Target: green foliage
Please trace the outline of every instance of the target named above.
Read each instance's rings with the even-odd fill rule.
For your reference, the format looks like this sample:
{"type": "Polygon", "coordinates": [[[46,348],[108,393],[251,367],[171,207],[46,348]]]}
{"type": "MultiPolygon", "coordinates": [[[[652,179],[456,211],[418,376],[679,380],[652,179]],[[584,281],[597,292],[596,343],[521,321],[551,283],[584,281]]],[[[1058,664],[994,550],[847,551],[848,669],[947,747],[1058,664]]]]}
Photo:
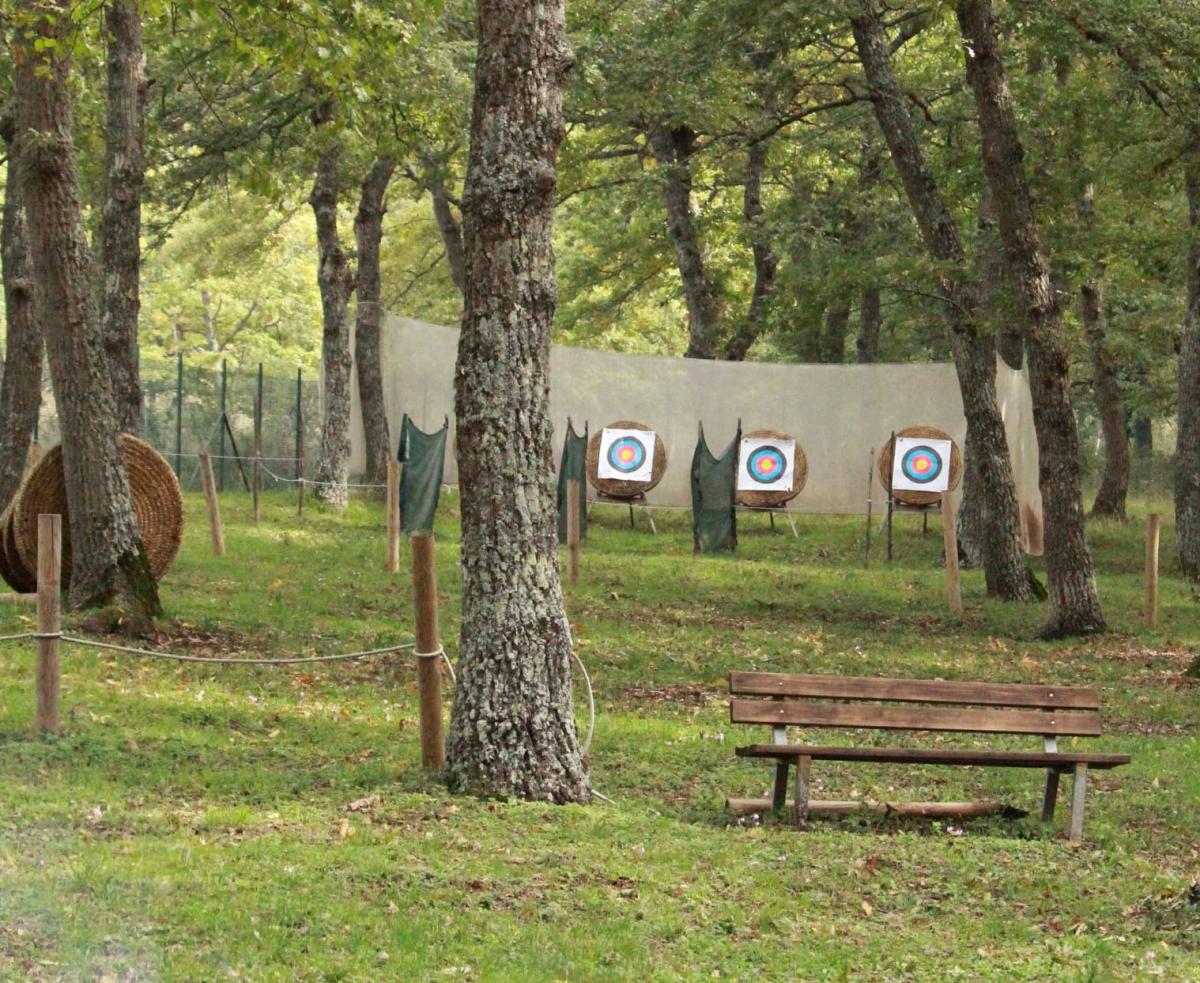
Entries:
{"type": "MultiPolygon", "coordinates": [[[[714,978],[894,980],[1192,980],[1200,971],[1189,886],[1197,874],[1195,815],[1200,803],[1200,724],[1194,687],[1183,676],[1200,636],[1185,584],[1165,568],[1159,629],[1141,626],[1141,525],[1097,525],[1091,535],[1112,635],[1065,645],[1035,641],[1041,607],[987,602],[980,573],[964,572],[965,618],[946,615],[937,539],[901,516],[894,564],[861,569],[861,518],[800,517],[800,539],[770,533],[765,516],[743,516],[736,555],[694,558],[687,516],[660,512],[658,536],[628,530],[623,510],[601,506],[593,514],[580,582],[567,593],[577,647],[594,680],[600,714],[590,765],[595,784],[610,800],[579,809],[452,798],[419,767],[415,673],[407,656],[294,669],[208,668],[69,649],[63,658],[63,735],[33,739],[33,646],[0,644],[0,926],[0,978],[293,980],[455,977],[486,980],[714,978]],[[1093,778],[1084,846],[1076,850],[1034,818],[944,823],[816,819],[808,832],[726,818],[723,798],[764,794],[769,768],[733,757],[733,747],[765,735],[729,724],[723,682],[732,668],[1098,685],[1104,697],[1106,736],[1087,745],[1132,753],[1133,765],[1093,778]]],[[[203,654],[329,652],[387,645],[412,633],[409,579],[383,573],[383,509],[355,501],[343,516],[312,508],[298,521],[292,495],[267,496],[262,525],[251,523],[248,496],[223,497],[228,555],[212,556],[199,495],[188,495],[184,550],[162,587],[169,614],[159,644],[203,654]]],[[[993,797],[1036,812],[1042,776],[1019,771],[828,764],[813,769],[821,797],[897,801],[993,797]]],[[[436,532],[443,636],[455,656],[460,592],[457,498],[446,495],[436,532]]],[[[0,634],[28,629],[22,609],[0,606],[0,634]]]]}

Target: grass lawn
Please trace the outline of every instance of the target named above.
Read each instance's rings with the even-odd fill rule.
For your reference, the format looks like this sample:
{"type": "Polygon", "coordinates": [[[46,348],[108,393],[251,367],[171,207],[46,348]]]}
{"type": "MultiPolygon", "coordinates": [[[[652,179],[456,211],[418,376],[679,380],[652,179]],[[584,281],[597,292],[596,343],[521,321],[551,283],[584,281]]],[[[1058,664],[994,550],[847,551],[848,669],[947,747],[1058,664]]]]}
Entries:
{"type": "MultiPolygon", "coordinates": [[[[1200,869],[1200,687],[1182,676],[1200,644],[1200,608],[1173,570],[1173,529],[1164,527],[1161,627],[1142,627],[1143,501],[1130,525],[1091,527],[1110,634],[1084,642],[1044,643],[1033,638],[1045,608],[987,602],[979,572],[964,572],[965,618],[946,615],[938,535],[921,538],[919,518],[899,516],[896,562],[862,569],[862,519],[802,517],[798,536],[770,533],[763,516],[742,516],[736,556],[693,557],[687,515],[661,512],[658,536],[630,529],[620,509],[598,509],[569,608],[580,654],[592,673],[600,713],[590,763],[595,786],[613,801],[563,808],[451,797],[419,768],[414,674],[409,657],[286,669],[192,666],[68,648],[63,657],[63,734],[33,738],[32,645],[0,644],[0,978],[49,980],[706,979],[872,980],[1200,980],[1200,904],[1188,897],[1200,869]],[[888,800],[1000,798],[1035,815],[954,824],[873,819],[816,820],[808,831],[727,818],[723,798],[765,794],[770,766],[734,759],[734,745],[767,739],[767,728],[730,727],[721,686],[732,668],[1087,684],[1102,688],[1107,735],[1086,746],[1133,754],[1133,765],[1093,776],[1083,845],[1066,844],[1064,807],[1053,830],[1039,823],[1040,772],[814,764],[817,797],[888,800]]],[[[225,497],[227,556],[211,556],[200,498],[189,495],[185,548],[162,588],[168,615],[160,645],[201,654],[327,652],[385,645],[412,635],[408,578],[385,575],[382,506],[355,501],[342,517],[311,507],[298,520],[291,496],[269,497],[261,527],[252,525],[246,495],[225,497]]],[[[455,655],[459,585],[457,500],[445,497],[440,514],[438,560],[444,636],[455,655]]],[[[2,606],[0,634],[23,630],[33,612],[2,606]]]]}

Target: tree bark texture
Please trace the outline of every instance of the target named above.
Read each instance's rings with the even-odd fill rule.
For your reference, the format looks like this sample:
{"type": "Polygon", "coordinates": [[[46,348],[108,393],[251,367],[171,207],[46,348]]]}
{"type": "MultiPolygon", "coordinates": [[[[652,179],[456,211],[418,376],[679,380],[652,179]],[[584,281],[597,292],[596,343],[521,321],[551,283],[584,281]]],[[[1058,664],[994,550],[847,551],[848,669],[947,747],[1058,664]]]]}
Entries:
{"type": "Polygon", "coordinates": [[[1185,158],[1185,184],[1188,202],[1189,232],[1187,259],[1187,310],[1181,339],[1178,385],[1178,433],[1175,466],[1175,507],[1177,547],[1184,576],[1194,584],[1200,584],[1200,133],[1185,158]]]}
{"type": "Polygon", "coordinates": [[[391,158],[381,156],[374,163],[362,186],[354,228],[358,255],[357,300],[355,342],[355,360],[366,451],[365,483],[376,485],[386,483],[387,465],[391,453],[388,423],[384,400],[380,345],[381,318],[380,299],[381,289],[380,252],[386,208],[384,197],[397,163],[391,158]]]}
{"type": "Polygon", "coordinates": [[[8,167],[3,214],[0,226],[0,261],[2,265],[7,338],[3,371],[0,381],[0,512],[11,502],[23,475],[41,402],[41,386],[43,362],[43,344],[40,328],[35,317],[33,287],[28,264],[28,230],[14,150],[15,119],[6,117],[0,120],[0,132],[7,147],[8,167]]]}
{"type": "Polygon", "coordinates": [[[985,179],[980,194],[978,214],[977,266],[979,270],[979,288],[981,311],[993,323],[997,352],[1008,367],[1020,371],[1024,366],[1024,340],[1021,325],[1014,324],[1005,286],[1009,275],[1006,268],[1002,244],[997,226],[997,218],[991,192],[985,179]]]}
{"type": "Polygon", "coordinates": [[[1116,360],[1108,344],[1102,280],[1095,278],[1084,282],[1081,287],[1082,317],[1090,353],[1093,375],[1093,388],[1104,439],[1105,459],[1102,479],[1091,510],[1092,516],[1126,520],[1126,499],[1130,476],[1130,449],[1123,402],[1116,371],[1116,360]]]}
{"type": "Polygon", "coordinates": [[[1078,431],[1069,395],[1069,357],[1061,335],[1061,310],[1052,287],[1050,267],[1041,242],[1024,164],[1024,150],[1019,137],[1009,82],[1000,55],[990,0],[960,0],[955,10],[966,45],[966,77],[974,95],[980,126],[984,172],[993,196],[1012,281],[1022,309],[1039,455],[1039,479],[1045,515],[1045,556],[1051,612],[1041,631],[1046,638],[1102,631],[1105,626],[1095,582],[1093,563],[1085,535],[1078,431]]]}
{"type": "Polygon", "coordinates": [[[978,491],[985,503],[981,508],[984,520],[979,545],[989,595],[1011,600],[1028,600],[1033,594],[1021,544],[1019,511],[1005,429],[997,400],[994,347],[991,339],[979,331],[977,288],[966,282],[966,258],[959,233],[921,149],[905,97],[895,76],[884,32],[871,0],[861,0],[861,10],[851,22],[871,97],[873,109],[901,179],[927,249],[940,268],[939,289],[946,303],[949,340],[960,384],[968,432],[966,454],[977,469],[978,491]]]}
{"type": "Polygon", "coordinates": [[[860,296],[859,325],[855,346],[856,361],[861,364],[875,363],[878,359],[878,350],[879,338],[882,328],[881,291],[878,285],[873,284],[864,288],[860,296]]]}
{"type": "Polygon", "coordinates": [[[725,357],[731,361],[742,361],[765,326],[768,303],[778,270],[778,258],[772,246],[765,219],[765,212],[762,200],[762,187],[768,159],[769,140],[761,139],[748,144],[746,159],[746,174],[743,193],[743,219],[751,244],[755,276],[750,303],[744,320],[738,325],[726,346],[725,357]]]}
{"type": "Polygon", "coordinates": [[[455,215],[442,176],[437,176],[430,181],[428,187],[432,200],[433,213],[441,235],[447,261],[454,284],[462,295],[465,291],[465,263],[461,224],[455,215]]]}
{"type": "Polygon", "coordinates": [[[101,330],[121,429],[137,435],[141,430],[142,396],[139,377],[138,348],[141,206],[144,177],[144,109],[146,94],[145,57],[142,42],[141,15],[138,0],[110,0],[105,11],[107,58],[107,97],[105,181],[99,236],[101,286],[100,295],[101,330]]]}
{"type": "Polygon", "coordinates": [[[588,801],[591,793],[576,734],[571,685],[571,644],[559,574],[548,396],[549,347],[556,297],[551,227],[555,200],[557,151],[564,136],[561,88],[574,57],[566,39],[563,0],[479,0],[477,65],[469,160],[463,204],[467,286],[456,373],[457,440],[460,465],[463,591],[458,680],[448,743],[446,778],[450,789],[562,803],[588,801]]]}
{"type": "Polygon", "coordinates": [[[63,439],[63,457],[74,561],[70,601],[79,608],[125,603],[134,621],[145,622],[161,613],[156,582],[150,570],[133,512],[116,406],[99,326],[92,303],[88,247],[82,222],[73,138],[69,31],[73,13],[71,3],[25,0],[22,11],[29,19],[16,38],[14,84],[18,112],[18,153],[22,196],[27,208],[29,258],[39,322],[43,324],[63,439]]]}
{"type": "Polygon", "coordinates": [[[710,359],[715,358],[721,319],[719,292],[707,269],[693,217],[691,159],[697,148],[697,133],[685,125],[656,124],[650,127],[647,134],[653,154],[662,172],[661,183],[669,231],[683,288],[688,315],[689,342],[684,357],[710,359]]]}
{"type": "Polygon", "coordinates": [[[350,378],[352,365],[348,321],[348,304],[355,287],[355,277],[341,242],[338,229],[338,209],[340,146],[336,142],[319,155],[313,189],[309,199],[316,221],[318,253],[318,281],[322,304],[323,333],[322,354],[323,386],[323,411],[318,464],[315,476],[315,496],[341,509],[347,502],[348,463],[350,454],[350,378]]]}

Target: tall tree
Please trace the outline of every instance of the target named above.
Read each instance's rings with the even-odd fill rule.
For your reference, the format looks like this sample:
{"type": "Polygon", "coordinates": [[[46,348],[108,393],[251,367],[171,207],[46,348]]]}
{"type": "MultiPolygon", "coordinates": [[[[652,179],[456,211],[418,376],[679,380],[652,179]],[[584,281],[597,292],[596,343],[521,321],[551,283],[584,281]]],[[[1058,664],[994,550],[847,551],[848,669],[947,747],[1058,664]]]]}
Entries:
{"type": "Polygon", "coordinates": [[[309,200],[316,222],[318,253],[318,281],[322,303],[322,364],[323,400],[319,457],[315,476],[316,496],[339,509],[347,504],[348,492],[347,486],[350,450],[350,381],[352,358],[349,336],[348,305],[355,286],[355,276],[341,241],[338,228],[339,176],[342,147],[336,140],[319,154],[315,179],[309,200]]]}
{"type": "Polygon", "coordinates": [[[557,296],[551,230],[555,198],[557,153],[564,135],[560,88],[574,60],[565,35],[563,0],[479,0],[477,67],[468,169],[463,204],[467,286],[455,382],[461,494],[463,595],[458,680],[448,743],[447,780],[452,790],[470,790],[552,802],[586,802],[591,795],[575,728],[571,687],[571,644],[558,568],[548,393],[549,343],[557,296]]]}
{"type": "Polygon", "coordinates": [[[1030,599],[1032,590],[1020,540],[1020,523],[1011,460],[996,391],[995,350],[991,337],[980,331],[977,288],[967,280],[966,256],[957,228],[921,148],[909,110],[909,104],[894,73],[888,43],[872,0],[861,0],[851,23],[876,117],[902,181],[927,250],[939,266],[938,285],[945,304],[951,347],[957,370],[967,424],[967,457],[975,461],[979,492],[987,497],[979,545],[989,594],[1013,600],[1030,599]]]}
{"type": "Polygon", "coordinates": [[[1041,631],[1047,638],[1102,631],[1105,626],[1095,582],[1093,564],[1084,529],[1079,438],[1069,393],[1069,361],[1062,330],[1061,308],[1052,286],[1051,271],[1041,241],[1024,163],[1024,150],[1018,132],[1011,90],[1000,53],[990,0],[960,0],[955,10],[966,45],[965,59],[967,80],[973,92],[979,120],[984,170],[995,204],[1010,275],[1021,302],[1039,451],[1040,480],[1045,518],[1045,553],[1051,612],[1041,631]]]}
{"type": "Polygon", "coordinates": [[[385,194],[396,165],[395,160],[385,155],[375,160],[362,185],[354,227],[358,256],[357,299],[355,341],[355,361],[365,441],[366,459],[365,482],[376,486],[385,480],[390,452],[390,438],[384,398],[381,366],[380,249],[383,233],[383,219],[386,212],[385,194]]]}
{"type": "Polygon", "coordinates": [[[0,226],[0,262],[2,266],[7,338],[3,374],[0,378],[0,511],[5,508],[18,488],[25,466],[40,405],[43,361],[43,341],[34,310],[33,286],[28,265],[28,230],[15,151],[15,118],[9,113],[0,119],[0,135],[7,149],[8,167],[3,214],[0,226]]]}
{"type": "Polygon", "coordinates": [[[45,326],[46,344],[63,437],[63,457],[73,556],[71,602],[78,607],[125,604],[134,623],[143,623],[161,613],[156,583],[147,560],[133,511],[116,406],[92,298],[88,247],[82,221],[73,136],[71,59],[74,6],[69,0],[23,0],[17,6],[19,20],[13,52],[20,192],[27,208],[29,258],[38,320],[45,326]]]}
{"type": "Polygon", "coordinates": [[[99,300],[101,329],[121,428],[127,432],[140,433],[142,403],[138,356],[139,289],[141,249],[141,209],[144,178],[144,111],[147,87],[139,0],[109,0],[105,7],[105,37],[107,53],[107,115],[105,131],[105,182],[99,234],[100,270],[102,280],[99,300]]]}
{"type": "Polygon", "coordinates": [[[1186,577],[1193,583],[1200,583],[1200,131],[1186,151],[1185,177],[1190,233],[1187,250],[1187,308],[1180,345],[1178,380],[1178,431],[1175,467],[1175,497],[1176,533],[1181,566],[1186,577]]]}
{"type": "Polygon", "coordinates": [[[1130,447],[1126,425],[1125,412],[1117,375],[1116,361],[1108,342],[1107,321],[1104,305],[1104,284],[1097,270],[1097,275],[1087,279],[1080,287],[1082,317],[1092,365],[1093,388],[1104,441],[1105,459],[1102,477],[1091,511],[1092,516],[1124,520],[1126,516],[1126,500],[1130,476],[1130,447]]]}

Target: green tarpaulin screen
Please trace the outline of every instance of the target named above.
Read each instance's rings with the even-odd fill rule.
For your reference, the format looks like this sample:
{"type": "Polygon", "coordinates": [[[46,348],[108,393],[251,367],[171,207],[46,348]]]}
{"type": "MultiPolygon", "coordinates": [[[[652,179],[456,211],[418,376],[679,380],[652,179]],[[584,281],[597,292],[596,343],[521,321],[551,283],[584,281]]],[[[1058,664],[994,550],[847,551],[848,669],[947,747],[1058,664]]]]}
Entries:
{"type": "Polygon", "coordinates": [[[693,458],[691,470],[694,546],[695,552],[733,551],[737,546],[735,497],[737,462],[741,433],[740,425],[733,440],[720,458],[714,457],[708,447],[702,427],[693,458]]]}
{"type": "Polygon", "coordinates": [[[407,533],[432,530],[442,482],[449,423],[448,417],[442,428],[431,434],[423,433],[405,413],[403,418],[397,459],[402,466],[399,494],[401,527],[407,533]]]}
{"type": "Polygon", "coordinates": [[[566,525],[567,481],[574,478],[580,482],[579,514],[580,540],[586,539],[587,526],[586,479],[586,463],[588,432],[586,424],[582,435],[577,434],[569,418],[558,475],[557,494],[558,524],[558,538],[560,543],[565,543],[567,535],[566,525]]]}

